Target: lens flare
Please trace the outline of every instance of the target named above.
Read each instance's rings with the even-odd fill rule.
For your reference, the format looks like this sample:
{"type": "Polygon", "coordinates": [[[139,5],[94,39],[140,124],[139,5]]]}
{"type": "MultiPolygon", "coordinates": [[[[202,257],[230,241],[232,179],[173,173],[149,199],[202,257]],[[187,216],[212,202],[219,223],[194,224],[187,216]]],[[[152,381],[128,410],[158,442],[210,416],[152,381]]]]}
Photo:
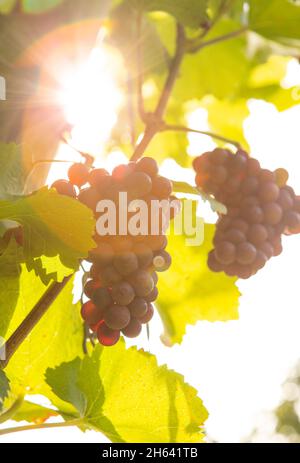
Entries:
{"type": "Polygon", "coordinates": [[[77,148],[95,155],[100,154],[103,149],[103,145],[108,139],[114,126],[117,121],[118,112],[123,101],[123,96],[120,88],[118,84],[118,79],[120,75],[120,63],[115,55],[107,49],[103,47],[96,47],[91,53],[87,61],[74,69],[69,70],[62,75],[61,80],[61,90],[59,93],[59,100],[64,109],[67,121],[73,127],[71,142],[77,148]]]}

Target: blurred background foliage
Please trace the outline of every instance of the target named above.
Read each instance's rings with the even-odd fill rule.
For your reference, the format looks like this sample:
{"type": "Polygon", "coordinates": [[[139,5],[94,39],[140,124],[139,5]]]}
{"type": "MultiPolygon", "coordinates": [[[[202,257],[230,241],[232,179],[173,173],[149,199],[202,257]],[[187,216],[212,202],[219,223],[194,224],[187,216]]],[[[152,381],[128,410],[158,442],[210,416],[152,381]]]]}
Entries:
{"type": "MultiPolygon", "coordinates": [[[[299,33],[300,7],[290,0],[224,0],[177,0],[171,1],[138,0],[101,0],[47,0],[43,1],[25,0],[5,0],[0,2],[0,74],[7,79],[7,102],[1,105],[1,115],[0,140],[21,142],[30,148],[24,152],[39,159],[54,156],[62,131],[67,128],[63,114],[49,96],[49,92],[54,92],[57,82],[43,61],[46,53],[50,60],[52,55],[73,63],[80,60],[96,44],[98,29],[103,26],[108,32],[105,42],[117,49],[123,58],[124,72],[120,82],[134,100],[136,96],[136,81],[140,71],[137,67],[136,52],[139,39],[143,54],[143,75],[147,89],[144,93],[147,110],[152,110],[158,97],[174,51],[176,28],[174,17],[186,27],[187,35],[193,45],[199,39],[199,47],[192,46],[186,55],[168,110],[166,119],[170,123],[185,124],[191,102],[207,111],[209,128],[227,137],[235,139],[247,146],[242,124],[249,113],[247,103],[250,98],[260,99],[272,103],[281,111],[299,103],[293,96],[293,88],[283,88],[282,81],[291,57],[299,58],[299,33]],[[138,39],[137,17],[141,10],[146,13],[138,39]],[[215,39],[233,33],[233,38],[214,43],[215,39]],[[212,41],[212,46],[201,47],[205,43],[212,41]],[[48,93],[40,93],[41,88],[48,93]]],[[[160,133],[149,149],[149,154],[156,153],[161,160],[171,157],[183,166],[190,166],[191,158],[186,154],[188,142],[186,133],[160,133]]],[[[129,154],[132,150],[129,132],[133,123],[136,135],[144,129],[137,117],[131,118],[125,105],[120,111],[119,121],[107,146],[107,152],[117,145],[129,154]]]]}
{"type": "Polygon", "coordinates": [[[300,362],[297,363],[282,386],[282,394],[281,401],[268,418],[268,421],[272,423],[270,430],[269,435],[265,436],[267,427],[263,425],[264,421],[262,421],[262,427],[258,426],[254,431],[250,439],[253,442],[266,441],[270,441],[290,443],[300,443],[300,362]]]}

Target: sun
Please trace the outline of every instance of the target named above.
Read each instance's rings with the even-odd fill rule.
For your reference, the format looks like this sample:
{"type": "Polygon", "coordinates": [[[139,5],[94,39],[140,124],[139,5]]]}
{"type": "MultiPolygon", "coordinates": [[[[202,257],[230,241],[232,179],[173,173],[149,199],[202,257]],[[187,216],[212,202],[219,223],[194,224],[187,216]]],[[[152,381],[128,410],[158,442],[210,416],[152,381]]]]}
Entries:
{"type": "Polygon", "coordinates": [[[108,140],[112,130],[117,121],[118,113],[124,99],[120,83],[122,80],[122,69],[119,57],[110,50],[102,45],[93,49],[86,62],[81,63],[75,67],[62,74],[60,80],[59,102],[63,106],[67,122],[72,126],[71,139],[72,145],[79,149],[90,153],[94,155],[100,154],[103,149],[104,143],[108,140]]]}

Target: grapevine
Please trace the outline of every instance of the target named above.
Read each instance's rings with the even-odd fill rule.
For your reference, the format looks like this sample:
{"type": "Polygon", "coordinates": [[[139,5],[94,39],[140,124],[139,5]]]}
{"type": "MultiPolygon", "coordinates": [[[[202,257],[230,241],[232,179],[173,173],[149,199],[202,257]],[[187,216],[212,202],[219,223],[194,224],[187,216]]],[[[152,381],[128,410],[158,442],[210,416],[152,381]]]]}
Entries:
{"type": "MultiPolygon", "coordinates": [[[[264,100],[281,112],[299,103],[299,88],[289,80],[298,59],[300,6],[289,0],[252,1],[166,0],[155,2],[123,0],[102,2],[51,0],[44,2],[11,0],[0,2],[0,287],[0,425],[11,419],[22,423],[14,428],[1,427],[0,436],[16,432],[77,426],[81,431],[98,431],[114,442],[205,442],[207,392],[203,392],[204,403],[183,376],[165,366],[151,353],[156,314],[162,321],[161,341],[166,347],[182,343],[197,322],[228,322],[239,319],[240,287],[236,280],[255,277],[263,286],[268,275],[268,262],[282,253],[284,244],[300,233],[300,197],[289,182],[288,161],[272,172],[245,151],[247,141],[244,120],[255,121],[250,103],[264,100]],[[200,197],[217,217],[215,224],[203,221],[200,197]],[[215,147],[199,156],[203,136],[215,147]],[[49,406],[39,404],[41,393],[49,406]],[[144,331],[148,340],[141,339],[144,331]]],[[[197,369],[201,369],[200,349],[189,349],[187,360],[197,359],[197,369]]]]}

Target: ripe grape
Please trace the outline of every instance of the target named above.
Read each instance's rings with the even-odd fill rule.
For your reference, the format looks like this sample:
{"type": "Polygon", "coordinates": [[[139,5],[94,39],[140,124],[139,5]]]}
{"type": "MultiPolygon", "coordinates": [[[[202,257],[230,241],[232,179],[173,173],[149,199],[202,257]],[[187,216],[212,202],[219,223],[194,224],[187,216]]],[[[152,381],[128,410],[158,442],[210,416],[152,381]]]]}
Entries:
{"type": "Polygon", "coordinates": [[[260,165],[259,161],[253,158],[249,158],[248,161],[247,166],[248,174],[252,175],[256,175],[255,176],[259,173],[261,168],[260,165]]]}
{"type": "Polygon", "coordinates": [[[159,171],[157,162],[152,158],[148,157],[143,157],[145,158],[140,159],[137,164],[136,167],[136,171],[141,172],[139,171],[143,172],[151,177],[155,177],[158,173],[158,171],[159,171]]]}
{"type": "Polygon", "coordinates": [[[107,182],[107,180],[109,177],[109,176],[108,172],[104,169],[100,169],[94,169],[89,173],[88,180],[89,184],[93,187],[98,189],[101,185],[103,182],[107,182]]]}
{"type": "Polygon", "coordinates": [[[167,245],[167,239],[165,235],[148,235],[146,241],[147,245],[154,251],[157,251],[165,249],[167,245]]]}
{"type": "Polygon", "coordinates": [[[89,175],[89,171],[86,165],[79,163],[75,163],[69,168],[68,175],[70,182],[74,185],[78,185],[76,186],[80,187],[87,183],[89,175]]]}
{"type": "Polygon", "coordinates": [[[97,247],[97,248],[91,250],[89,254],[89,260],[96,263],[101,267],[106,266],[112,263],[114,256],[114,252],[113,248],[109,244],[103,243],[99,243],[97,247]]]}
{"type": "Polygon", "coordinates": [[[253,264],[253,268],[256,270],[259,270],[263,268],[267,262],[268,261],[268,257],[260,250],[258,250],[257,253],[256,258],[253,264]]]}
{"type": "Polygon", "coordinates": [[[153,258],[153,252],[150,247],[145,244],[141,243],[139,243],[134,246],[133,251],[136,255],[138,260],[139,266],[139,267],[143,268],[147,268],[148,267],[152,264],[153,258]]]}
{"type": "Polygon", "coordinates": [[[268,202],[273,202],[277,200],[279,196],[280,190],[276,183],[271,182],[267,182],[260,185],[259,192],[259,197],[261,201],[265,203],[268,202]]]}
{"type": "Polygon", "coordinates": [[[129,304],[134,300],[135,294],[135,293],[132,287],[129,283],[123,281],[121,282],[116,284],[112,286],[111,294],[114,302],[119,305],[123,306],[127,306],[129,304]]]}
{"type": "Polygon", "coordinates": [[[136,319],[133,318],[127,326],[122,331],[122,332],[125,336],[129,338],[133,338],[138,337],[142,330],[142,326],[141,322],[136,319]]]}
{"type": "Polygon", "coordinates": [[[267,257],[269,260],[274,254],[274,249],[270,242],[266,241],[258,246],[258,249],[264,253],[267,257]]]}
{"type": "Polygon", "coordinates": [[[81,315],[84,321],[85,320],[89,325],[93,325],[96,324],[103,319],[103,313],[104,313],[102,308],[95,305],[92,301],[89,301],[82,305],[81,311],[81,315]]]}
{"type": "Polygon", "coordinates": [[[114,266],[119,273],[124,276],[130,275],[131,273],[135,272],[138,268],[138,259],[135,253],[131,252],[125,252],[117,255],[114,259],[114,266]]]}
{"type": "Polygon", "coordinates": [[[244,242],[246,239],[245,234],[241,231],[235,228],[233,228],[229,230],[224,234],[224,240],[231,243],[236,244],[238,244],[244,242]]]}
{"type": "Polygon", "coordinates": [[[294,202],[293,198],[289,191],[284,188],[280,190],[279,198],[278,199],[278,203],[284,211],[289,210],[293,208],[294,202]]]}
{"type": "Polygon", "coordinates": [[[164,177],[158,176],[154,179],[153,178],[152,193],[153,195],[160,199],[167,199],[172,194],[173,186],[171,181],[164,177]]]}
{"type": "Polygon", "coordinates": [[[73,198],[76,198],[77,194],[73,184],[69,182],[66,180],[58,180],[54,182],[51,187],[52,188],[56,189],[57,193],[73,198]]]}
{"type": "Polygon", "coordinates": [[[148,306],[146,314],[142,317],[139,318],[140,323],[145,324],[149,323],[153,317],[154,313],[154,308],[152,304],[148,304],[148,306]]]}
{"type": "Polygon", "coordinates": [[[249,176],[251,177],[246,178],[242,184],[242,186],[241,190],[244,195],[252,195],[256,193],[258,189],[259,185],[259,181],[258,181],[257,177],[253,176],[249,176]]]}
{"type": "Polygon", "coordinates": [[[155,302],[158,297],[158,290],[156,286],[155,286],[152,291],[151,291],[149,295],[145,296],[145,298],[146,302],[151,303],[151,302],[155,302]]]}
{"type": "Polygon", "coordinates": [[[255,261],[257,253],[255,246],[248,242],[244,242],[246,243],[242,243],[237,246],[237,262],[243,265],[247,265],[251,264],[255,261]]]}
{"type": "Polygon", "coordinates": [[[283,214],[282,208],[277,203],[273,202],[269,203],[268,203],[263,206],[264,218],[265,222],[270,225],[275,225],[279,223],[281,221],[283,214]]]}
{"type": "Polygon", "coordinates": [[[256,206],[252,206],[248,209],[247,214],[248,212],[248,218],[249,222],[254,224],[263,222],[264,217],[264,213],[262,209],[260,207],[256,206]]]}
{"type": "Polygon", "coordinates": [[[156,272],[153,272],[151,275],[152,278],[155,286],[157,285],[158,281],[158,276],[156,272]]]}
{"type": "Polygon", "coordinates": [[[163,272],[167,270],[171,265],[172,261],[172,259],[169,253],[164,250],[163,250],[158,253],[155,256],[153,260],[153,264],[156,271],[159,272],[163,272]]]}
{"type": "Polygon", "coordinates": [[[231,224],[230,224],[232,228],[234,228],[240,231],[245,234],[246,234],[249,228],[249,224],[244,220],[240,219],[235,219],[233,220],[232,220],[231,224]]]}
{"type": "Polygon", "coordinates": [[[223,267],[221,263],[217,260],[215,255],[215,251],[211,251],[208,256],[208,259],[207,264],[210,270],[214,271],[215,272],[221,272],[223,269],[223,267]]]}
{"type": "Polygon", "coordinates": [[[95,290],[101,287],[101,281],[99,280],[94,279],[87,281],[84,287],[84,294],[90,299],[92,299],[93,293],[94,295],[95,290]]]}
{"type": "Polygon", "coordinates": [[[130,278],[130,283],[131,283],[136,293],[136,296],[140,297],[144,297],[150,294],[154,287],[154,283],[150,273],[144,270],[141,270],[137,272],[130,278]]]}
{"type": "Polygon", "coordinates": [[[215,256],[219,263],[226,265],[233,263],[236,257],[236,249],[235,245],[227,241],[222,241],[224,242],[219,243],[216,248],[215,251],[215,256]]]}
{"type": "Polygon", "coordinates": [[[148,307],[148,305],[145,299],[137,297],[128,305],[129,310],[133,318],[140,318],[144,316],[146,314],[148,307]]]}
{"type": "Polygon", "coordinates": [[[110,265],[102,270],[101,273],[101,277],[104,283],[105,284],[109,286],[110,286],[115,283],[122,281],[122,276],[116,269],[113,265],[110,265]]]}
{"type": "Polygon", "coordinates": [[[94,292],[92,298],[93,303],[98,307],[102,308],[100,309],[104,309],[106,308],[112,304],[112,297],[110,293],[107,288],[102,287],[98,287],[94,292]]]}
{"type": "Polygon", "coordinates": [[[214,171],[214,182],[215,182],[219,185],[223,184],[227,179],[228,175],[228,173],[227,169],[223,166],[217,166],[214,171]]]}
{"type": "Polygon", "coordinates": [[[97,330],[97,336],[100,343],[104,346],[112,346],[116,344],[119,341],[120,337],[120,331],[118,330],[113,330],[108,327],[105,323],[106,322],[102,322],[99,326],[97,330]]]}
{"type": "Polygon", "coordinates": [[[129,309],[125,306],[113,305],[106,310],[104,314],[104,320],[106,324],[110,329],[115,330],[120,330],[126,327],[129,323],[131,318],[130,315],[129,309]]]}
{"type": "Polygon", "coordinates": [[[267,230],[265,226],[261,224],[254,224],[249,228],[247,236],[249,241],[249,242],[255,245],[256,245],[263,242],[268,239],[268,234],[267,230]]]}
{"type": "Polygon", "coordinates": [[[141,198],[147,195],[151,192],[152,188],[152,181],[150,176],[142,172],[134,172],[127,176],[124,182],[125,187],[129,194],[130,198],[141,198]]]}
{"type": "Polygon", "coordinates": [[[94,188],[86,188],[82,190],[81,190],[78,197],[78,200],[85,205],[90,208],[94,212],[96,211],[96,207],[101,198],[98,191],[94,188]]]}
{"type": "Polygon", "coordinates": [[[288,227],[292,229],[291,230],[300,226],[300,214],[294,211],[290,211],[286,213],[285,218],[285,222],[288,227]]]}

